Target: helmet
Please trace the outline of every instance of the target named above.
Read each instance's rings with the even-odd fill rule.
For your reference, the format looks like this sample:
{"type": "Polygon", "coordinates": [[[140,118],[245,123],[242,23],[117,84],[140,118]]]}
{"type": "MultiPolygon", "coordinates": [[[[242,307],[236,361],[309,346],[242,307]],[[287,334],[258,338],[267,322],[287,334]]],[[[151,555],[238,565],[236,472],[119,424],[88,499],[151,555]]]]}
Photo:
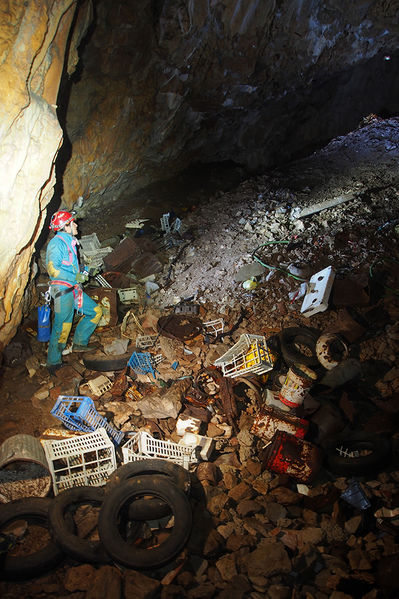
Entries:
{"type": "Polygon", "coordinates": [[[53,214],[50,221],[49,229],[56,231],[60,230],[71,222],[75,219],[75,212],[69,212],[61,210],[53,214]]]}

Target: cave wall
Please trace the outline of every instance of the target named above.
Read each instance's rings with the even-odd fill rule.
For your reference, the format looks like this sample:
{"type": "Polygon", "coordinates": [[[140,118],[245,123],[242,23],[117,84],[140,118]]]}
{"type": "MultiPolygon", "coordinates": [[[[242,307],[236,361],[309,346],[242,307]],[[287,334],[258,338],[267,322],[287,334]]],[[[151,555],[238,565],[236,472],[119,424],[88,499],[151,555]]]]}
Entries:
{"type": "Polygon", "coordinates": [[[0,143],[0,227],[0,350],[13,336],[21,319],[24,294],[35,273],[32,259],[36,241],[43,227],[55,183],[55,160],[58,168],[57,187],[63,187],[62,202],[70,207],[80,195],[84,196],[84,210],[97,203],[115,201],[121,194],[176,174],[191,163],[231,160],[253,169],[272,166],[355,126],[358,119],[371,111],[398,112],[398,26],[399,0],[326,0],[139,0],[81,0],[4,0],[0,5],[0,143]],[[70,148],[66,169],[60,167],[70,148]]]}
{"type": "MultiPolygon", "coordinates": [[[[32,257],[46,214],[46,207],[52,196],[55,181],[54,162],[63,137],[63,133],[56,114],[56,103],[68,40],[76,8],[76,0],[9,0],[0,4],[0,87],[1,91],[0,148],[0,223],[1,227],[0,244],[0,352],[13,336],[21,319],[24,291],[35,272],[32,257]]],[[[70,70],[74,69],[77,58],[76,49],[71,54],[70,70]]]]}
{"type": "Polygon", "coordinates": [[[232,160],[253,170],[268,167],[302,154],[355,127],[363,116],[376,111],[395,114],[399,109],[398,1],[374,0],[279,0],[143,0],[138,3],[119,0],[101,0],[96,4],[95,29],[83,53],[81,78],[73,85],[67,113],[66,127],[72,146],[72,154],[64,175],[64,202],[69,206],[82,194],[87,206],[117,199],[119,195],[181,171],[190,163],[232,160]]]}

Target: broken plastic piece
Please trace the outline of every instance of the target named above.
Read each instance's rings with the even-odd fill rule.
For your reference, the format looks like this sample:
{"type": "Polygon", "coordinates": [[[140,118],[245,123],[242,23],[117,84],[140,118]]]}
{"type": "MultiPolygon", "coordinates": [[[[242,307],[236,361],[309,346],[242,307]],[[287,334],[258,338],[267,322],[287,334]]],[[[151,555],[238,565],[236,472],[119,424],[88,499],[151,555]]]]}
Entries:
{"type": "Polygon", "coordinates": [[[154,345],[155,339],[158,337],[155,335],[138,335],[136,339],[136,347],[139,349],[146,349],[151,347],[154,345]]]}
{"type": "Polygon", "coordinates": [[[104,375],[101,375],[87,382],[87,386],[88,385],[93,395],[100,396],[102,395],[112,387],[112,383],[109,378],[104,375]]]}
{"type": "Polygon", "coordinates": [[[179,445],[182,445],[186,447],[192,448],[193,452],[203,460],[205,461],[209,460],[214,447],[215,442],[212,438],[189,432],[186,432],[183,437],[179,442],[179,445]]]}
{"type": "Polygon", "coordinates": [[[104,277],[101,275],[99,274],[94,277],[95,279],[102,287],[107,288],[112,288],[112,285],[108,283],[104,277]]]}
{"type": "Polygon", "coordinates": [[[171,232],[169,220],[170,216],[170,213],[167,213],[163,215],[160,220],[161,224],[161,230],[168,234],[169,233],[171,232]]]}
{"type": "Polygon", "coordinates": [[[185,303],[180,303],[175,306],[174,311],[175,314],[183,314],[198,315],[199,313],[199,305],[197,304],[185,303]]]}
{"type": "Polygon", "coordinates": [[[143,218],[145,219],[134,219],[125,224],[125,228],[138,229],[142,228],[143,224],[149,220],[148,218],[143,218]]]}
{"type": "Polygon", "coordinates": [[[301,308],[301,312],[305,317],[309,317],[315,314],[327,310],[329,298],[335,276],[335,272],[332,266],[330,266],[320,271],[312,276],[309,282],[307,291],[301,308]]]}
{"type": "Polygon", "coordinates": [[[224,329],[224,322],[222,318],[221,318],[203,323],[203,326],[207,334],[212,334],[216,336],[220,333],[223,333],[224,329]]]}
{"type": "Polygon", "coordinates": [[[119,299],[120,300],[122,304],[126,304],[128,305],[132,303],[138,303],[140,302],[140,298],[137,287],[133,287],[129,288],[123,289],[118,289],[118,293],[119,299]]]}
{"type": "Polygon", "coordinates": [[[349,485],[341,494],[341,498],[354,507],[358,509],[364,510],[368,509],[371,505],[358,481],[354,480],[355,479],[351,480],[349,485]]]}
{"type": "Polygon", "coordinates": [[[176,217],[176,218],[174,222],[171,230],[173,231],[171,232],[179,232],[181,227],[181,222],[182,222],[180,218],[176,217]]]}

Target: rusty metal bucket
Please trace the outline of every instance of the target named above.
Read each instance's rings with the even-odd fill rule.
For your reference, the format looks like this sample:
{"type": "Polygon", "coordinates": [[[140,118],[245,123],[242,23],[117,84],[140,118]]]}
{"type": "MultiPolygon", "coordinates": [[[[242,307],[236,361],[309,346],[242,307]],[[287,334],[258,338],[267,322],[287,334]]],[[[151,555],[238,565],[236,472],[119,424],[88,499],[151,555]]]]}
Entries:
{"type": "Polygon", "coordinates": [[[273,472],[285,474],[293,478],[298,482],[305,483],[311,482],[317,474],[321,466],[322,460],[322,454],[320,448],[307,441],[298,438],[283,431],[278,431],[274,436],[272,442],[264,449],[262,462],[264,467],[273,472]]]}
{"type": "Polygon", "coordinates": [[[291,408],[296,408],[302,404],[307,394],[309,388],[313,385],[317,378],[317,374],[311,369],[305,365],[299,364],[294,364],[289,370],[283,385],[280,391],[279,398],[284,404],[291,408]]]}

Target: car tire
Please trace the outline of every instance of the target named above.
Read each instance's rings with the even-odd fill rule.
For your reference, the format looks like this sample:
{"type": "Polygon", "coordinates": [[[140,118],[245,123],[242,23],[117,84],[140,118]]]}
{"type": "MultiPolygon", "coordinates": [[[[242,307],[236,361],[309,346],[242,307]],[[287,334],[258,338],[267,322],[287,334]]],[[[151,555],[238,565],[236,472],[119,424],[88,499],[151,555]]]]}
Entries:
{"type": "Polygon", "coordinates": [[[284,360],[289,367],[294,363],[298,363],[310,366],[320,365],[316,352],[316,343],[320,335],[320,331],[312,328],[304,327],[289,327],[282,330],[279,335],[281,351],[284,360]],[[299,349],[297,344],[300,344],[306,347],[308,351],[306,354],[299,349]]]}
{"type": "Polygon", "coordinates": [[[150,476],[146,475],[141,477],[137,476],[121,483],[109,492],[105,497],[100,513],[98,527],[101,540],[107,551],[116,562],[126,567],[136,569],[148,569],[162,566],[168,563],[183,549],[191,532],[192,518],[191,508],[187,497],[184,492],[166,477],[155,475],[150,476]],[[174,525],[167,539],[152,548],[142,548],[135,544],[129,544],[124,538],[120,530],[120,516],[126,505],[131,503],[135,498],[141,498],[146,495],[152,495],[168,504],[174,517],[174,525]]]}
{"type": "Polygon", "coordinates": [[[94,506],[101,506],[104,498],[104,490],[97,487],[83,486],[65,490],[55,497],[49,509],[49,519],[54,539],[67,555],[81,562],[86,562],[95,564],[100,563],[108,563],[110,558],[100,541],[93,541],[88,539],[80,538],[75,531],[68,530],[66,517],[69,513],[74,512],[79,505],[90,504],[94,506]]]}
{"type": "Polygon", "coordinates": [[[84,353],[82,356],[83,362],[87,369],[96,371],[105,372],[121,370],[127,367],[127,364],[133,352],[128,352],[128,353],[117,355],[108,355],[97,353],[92,354],[88,353],[84,353]]]}
{"type": "Polygon", "coordinates": [[[382,437],[361,433],[356,433],[349,435],[336,437],[335,440],[330,440],[326,448],[326,456],[328,467],[332,472],[346,476],[367,475],[377,470],[382,467],[385,467],[391,456],[391,448],[389,440],[382,437]],[[359,452],[358,456],[351,457],[347,455],[353,452],[359,452]]]}
{"type": "MultiPolygon", "coordinates": [[[[149,475],[154,474],[163,475],[170,478],[185,494],[189,494],[191,485],[190,473],[182,467],[172,462],[159,459],[146,459],[128,463],[120,467],[111,474],[106,484],[104,491],[107,494],[120,484],[125,481],[140,475],[149,475]]],[[[136,499],[134,509],[134,518],[139,521],[144,520],[161,518],[171,513],[170,506],[161,499],[153,498],[148,499],[136,499]]]]}
{"type": "MultiPolygon", "coordinates": [[[[8,554],[2,556],[0,564],[0,577],[3,579],[14,580],[18,580],[36,577],[58,566],[65,557],[65,553],[62,549],[54,540],[50,540],[46,545],[30,555],[13,556],[8,554]]],[[[45,528],[50,530],[49,515],[49,509],[52,503],[52,499],[48,498],[32,497],[33,498],[19,499],[0,505],[0,529],[17,520],[25,520],[30,524],[37,524],[45,528]]],[[[68,521],[65,526],[69,532],[72,528],[72,521],[68,521]]]]}

